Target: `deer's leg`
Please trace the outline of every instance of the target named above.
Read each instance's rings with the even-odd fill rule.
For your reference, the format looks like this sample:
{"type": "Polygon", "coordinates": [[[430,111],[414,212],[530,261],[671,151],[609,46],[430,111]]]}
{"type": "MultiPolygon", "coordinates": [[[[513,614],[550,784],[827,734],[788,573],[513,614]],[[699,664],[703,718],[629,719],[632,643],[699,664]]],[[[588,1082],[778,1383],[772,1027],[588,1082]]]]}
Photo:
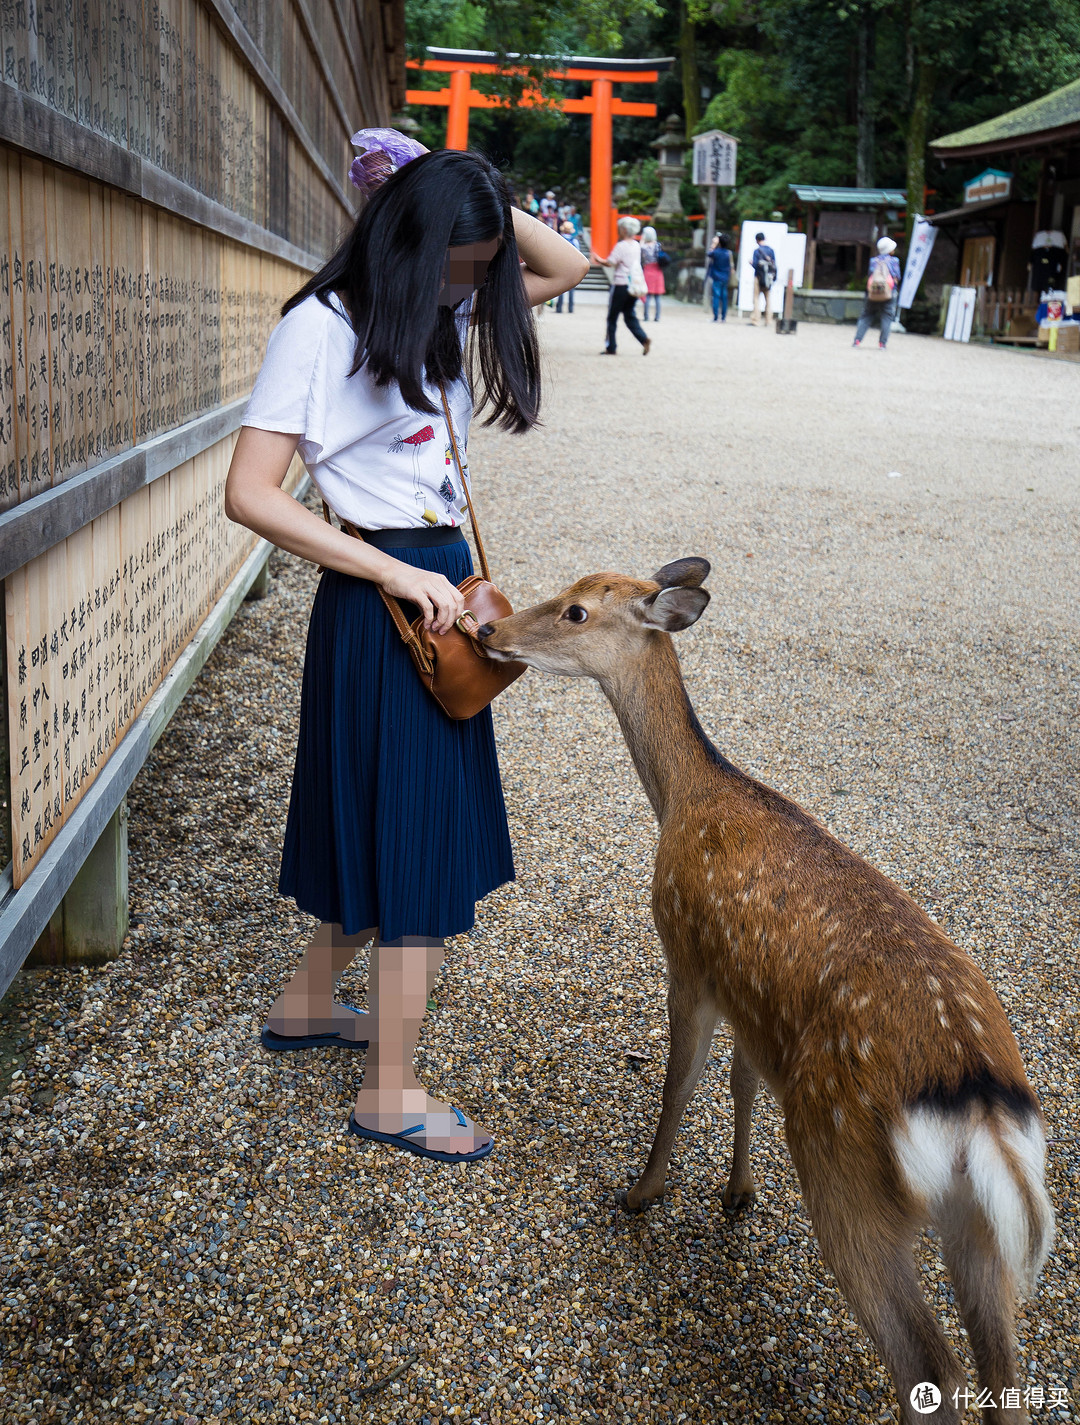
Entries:
{"type": "Polygon", "coordinates": [[[668,999],[670,1046],[663,1092],[661,1117],[646,1166],[642,1175],[621,1201],[629,1210],[636,1211],[663,1195],[667,1167],[674,1141],[686,1106],[700,1078],[710,1047],[718,1016],[716,1006],[696,987],[674,982],[669,987],[668,999]]]}
{"type": "Polygon", "coordinates": [[[919,1222],[889,1190],[876,1164],[851,1151],[851,1145],[816,1143],[813,1153],[800,1152],[789,1130],[789,1144],[823,1257],[834,1274],[847,1302],[876,1347],[891,1376],[904,1425],[918,1425],[926,1416],[911,1405],[912,1392],[930,1382],[941,1394],[940,1408],[932,1414],[935,1425],[960,1425],[953,1393],[965,1385],[962,1370],[919,1286],[912,1252],[919,1222]]]}
{"type": "Polygon", "coordinates": [[[760,1076],[745,1054],[736,1037],[733,1047],[730,1086],[734,1106],[733,1161],[730,1176],[722,1194],[722,1203],[726,1210],[735,1211],[752,1205],[756,1195],[755,1183],[750,1165],[750,1140],[754,1102],[760,1085],[760,1076]]]}
{"type": "Polygon", "coordinates": [[[1023,1401],[1023,1392],[1017,1385],[1014,1331],[1015,1287],[1003,1262],[994,1236],[982,1212],[967,1193],[954,1199],[934,1218],[941,1237],[942,1254],[954,1288],[958,1311],[968,1333],[977,1368],[980,1388],[988,1389],[998,1408],[980,1410],[980,1419],[991,1425],[1020,1425],[1031,1418],[1020,1403],[1014,1408],[1001,1408],[1005,1389],[1017,1391],[1017,1399],[1023,1401]]]}

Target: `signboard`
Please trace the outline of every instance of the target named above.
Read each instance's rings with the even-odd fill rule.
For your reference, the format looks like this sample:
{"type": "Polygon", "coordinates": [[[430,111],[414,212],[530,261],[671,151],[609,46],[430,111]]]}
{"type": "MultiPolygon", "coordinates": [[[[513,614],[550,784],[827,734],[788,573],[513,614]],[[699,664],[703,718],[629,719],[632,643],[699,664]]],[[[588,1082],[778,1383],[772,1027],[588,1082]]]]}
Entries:
{"type": "Polygon", "coordinates": [[[795,288],[801,287],[803,280],[807,234],[790,231],[786,223],[778,222],[744,221],[740,234],[738,307],[741,312],[750,313],[754,308],[754,278],[751,258],[756,246],[755,236],[759,232],[764,233],[766,245],[773,247],[777,262],[777,276],[769,294],[769,313],[774,314],[782,310],[783,296],[789,270],[793,271],[795,288]]]}
{"type": "Polygon", "coordinates": [[[1010,197],[1013,174],[995,169],[987,169],[964,186],[964,205],[1010,197]]]}
{"type": "Polygon", "coordinates": [[[719,130],[715,130],[693,137],[693,159],[692,182],[699,187],[734,186],[736,179],[737,139],[719,130]]]}
{"type": "Polygon", "coordinates": [[[944,332],[944,339],[968,343],[972,330],[977,291],[974,287],[955,287],[951,288],[944,332]]]}
{"type": "Polygon", "coordinates": [[[922,215],[917,214],[914,219],[898,304],[901,309],[911,308],[928,262],[937,234],[937,228],[922,215]]]}

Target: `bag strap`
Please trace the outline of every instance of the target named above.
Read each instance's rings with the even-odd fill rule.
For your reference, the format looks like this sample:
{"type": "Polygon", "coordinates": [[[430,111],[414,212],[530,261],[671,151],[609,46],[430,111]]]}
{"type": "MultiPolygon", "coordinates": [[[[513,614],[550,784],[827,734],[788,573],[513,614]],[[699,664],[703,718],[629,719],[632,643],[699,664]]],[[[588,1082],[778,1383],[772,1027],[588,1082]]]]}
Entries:
{"type": "Polygon", "coordinates": [[[439,390],[455,460],[464,491],[470,515],[483,577],[487,582],[492,582],[490,571],[469,488],[469,484],[465,476],[445,391],[443,385],[439,382],[439,390]]]}

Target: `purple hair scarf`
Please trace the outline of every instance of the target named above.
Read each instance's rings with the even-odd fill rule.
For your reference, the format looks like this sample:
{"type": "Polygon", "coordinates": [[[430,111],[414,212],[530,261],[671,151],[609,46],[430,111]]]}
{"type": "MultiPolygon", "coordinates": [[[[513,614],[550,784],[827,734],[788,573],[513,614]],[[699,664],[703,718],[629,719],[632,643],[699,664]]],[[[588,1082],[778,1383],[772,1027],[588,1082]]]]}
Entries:
{"type": "Polygon", "coordinates": [[[418,142],[391,128],[368,128],[357,131],[350,140],[353,145],[364,151],[351,162],[349,177],[352,183],[368,197],[397,170],[427,150],[418,142]]]}

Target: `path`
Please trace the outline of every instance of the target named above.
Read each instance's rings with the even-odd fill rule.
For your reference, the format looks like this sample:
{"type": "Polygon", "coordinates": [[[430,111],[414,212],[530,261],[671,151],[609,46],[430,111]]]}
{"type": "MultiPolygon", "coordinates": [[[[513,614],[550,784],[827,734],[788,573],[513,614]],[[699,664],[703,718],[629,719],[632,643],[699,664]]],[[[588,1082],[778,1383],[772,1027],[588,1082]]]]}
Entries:
{"type": "MultiPolygon", "coordinates": [[[[612,1194],[644,1160],[658,1108],[665,1042],[663,965],[647,913],[653,824],[609,710],[594,686],[528,676],[500,702],[498,727],[520,879],[481,906],[475,933],[454,943],[421,1046],[426,1080],[495,1131],[498,1152],[476,1168],[443,1170],[347,1139],[343,1120],[364,1061],[341,1050],[273,1060],[256,1045],[257,1026],[311,925],[274,896],[313,570],[277,556],[270,599],[245,608],[140,778],[132,805],[132,900],[139,922],[119,963],[88,975],[36,971],[4,1011],[22,1043],[24,1074],[5,1101],[3,1378],[10,1421],[600,1421],[873,1421],[890,1418],[886,1377],[819,1261],[771,1104],[756,1125],[757,1211],[733,1223],[719,1209],[730,1134],[725,1033],[683,1125],[669,1199],[642,1219],[615,1214],[612,1194]]],[[[1076,1284],[1077,949],[1078,377],[1075,367],[900,335],[885,354],[850,350],[851,329],[805,326],[793,337],[728,325],[668,302],[648,359],[624,336],[618,360],[601,359],[602,311],[542,316],[549,371],[545,430],[523,439],[476,433],[471,454],[496,573],[519,605],[599,567],[643,574],[679,554],[708,556],[713,604],[679,645],[701,721],[729,756],[799,799],[908,888],[981,963],[1005,1002],[1048,1116],[1059,1243],[1021,1328],[1024,1383],[1049,1391],[1075,1381],[1080,1349],[1076,1284]]],[[[958,1340],[944,1277],[926,1251],[927,1288],[958,1340]]],[[[342,988],[362,997],[362,968],[342,988]]]]}

